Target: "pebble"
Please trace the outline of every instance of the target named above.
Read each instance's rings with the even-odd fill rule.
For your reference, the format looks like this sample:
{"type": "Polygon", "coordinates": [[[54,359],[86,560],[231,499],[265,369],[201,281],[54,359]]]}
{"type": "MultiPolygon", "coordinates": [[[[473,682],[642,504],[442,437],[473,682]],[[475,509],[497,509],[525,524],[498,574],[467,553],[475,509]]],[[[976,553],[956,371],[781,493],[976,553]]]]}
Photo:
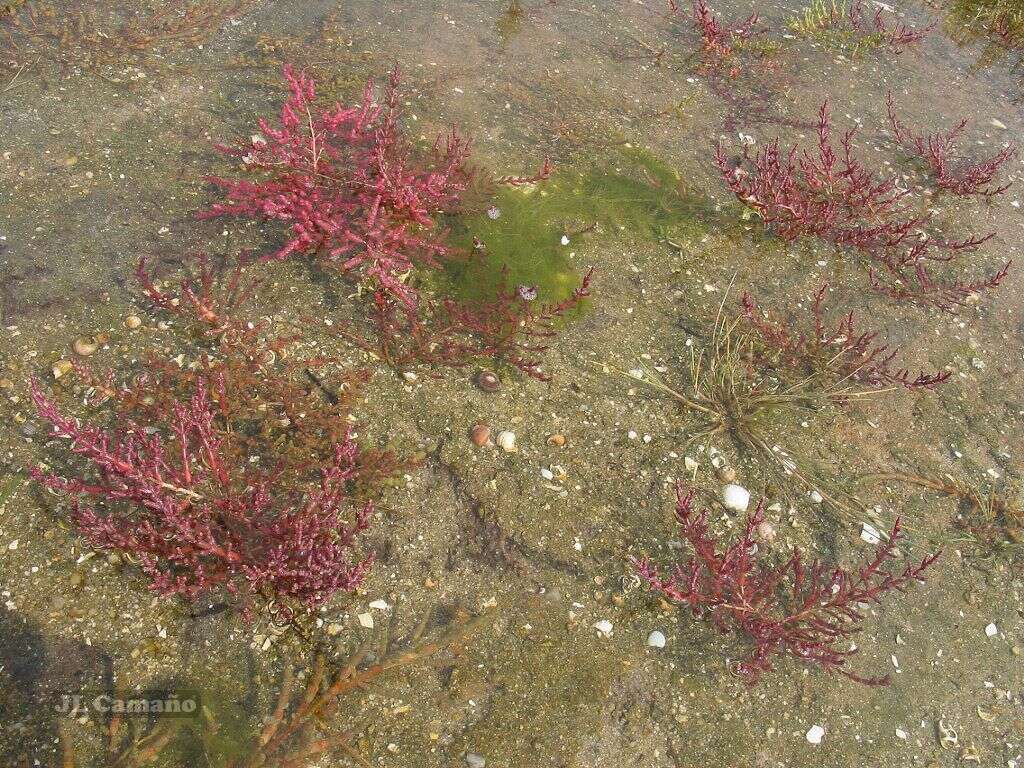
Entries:
{"type": "Polygon", "coordinates": [[[565,436],[561,434],[551,434],[547,439],[547,443],[554,446],[558,447],[562,447],[566,444],[567,440],[565,436]]]}
{"type": "Polygon", "coordinates": [[[465,759],[466,764],[471,768],[485,768],[486,764],[486,758],[478,754],[470,752],[466,754],[465,759]]]}
{"type": "Polygon", "coordinates": [[[862,524],[862,528],[860,534],[860,538],[869,544],[876,545],[881,542],[881,533],[875,528],[866,522],[862,524]]]}
{"type": "Polygon", "coordinates": [[[820,492],[816,490],[812,490],[809,494],[809,497],[813,503],[817,504],[821,504],[823,502],[824,498],[820,492]]]}
{"type": "Polygon", "coordinates": [[[600,635],[604,637],[610,637],[613,632],[613,625],[611,621],[604,619],[593,624],[593,628],[597,630],[600,635]]]}
{"type": "Polygon", "coordinates": [[[125,318],[124,323],[125,327],[131,330],[141,327],[143,321],[139,316],[131,315],[125,318]]]}
{"type": "Polygon", "coordinates": [[[372,629],[374,626],[374,621],[372,615],[369,613],[361,613],[357,615],[359,623],[363,627],[372,629]]]}
{"type": "Polygon", "coordinates": [[[735,484],[728,484],[722,490],[722,498],[724,506],[728,509],[740,512],[746,511],[749,505],[750,497],[749,491],[743,487],[735,484]]]}
{"type": "Polygon", "coordinates": [[[819,725],[814,725],[807,731],[806,736],[807,741],[812,744],[817,745],[821,743],[825,735],[825,729],[819,725]]]}
{"type": "Polygon", "coordinates": [[[989,623],[985,628],[985,635],[990,638],[996,636],[998,633],[998,629],[995,623],[989,623]]]}
{"type": "Polygon", "coordinates": [[[656,648],[660,649],[666,647],[666,638],[664,634],[657,630],[653,630],[648,636],[646,643],[648,647],[656,648]]]}

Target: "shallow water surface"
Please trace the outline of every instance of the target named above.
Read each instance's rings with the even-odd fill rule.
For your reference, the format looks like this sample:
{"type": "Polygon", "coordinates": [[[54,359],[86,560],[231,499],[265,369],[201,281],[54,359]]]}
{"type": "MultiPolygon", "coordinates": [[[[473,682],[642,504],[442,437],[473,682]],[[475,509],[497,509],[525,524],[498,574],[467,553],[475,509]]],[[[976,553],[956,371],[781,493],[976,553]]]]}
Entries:
{"type": "MultiPolygon", "coordinates": [[[[835,140],[854,125],[853,151],[940,240],[992,236],[955,259],[927,265],[934,280],[983,281],[1019,258],[1024,237],[1020,155],[997,170],[998,196],[959,196],[937,188],[926,167],[893,140],[885,102],[890,91],[901,119],[923,135],[966,122],[957,151],[981,161],[1024,136],[1021,9],[1011,1],[865,3],[863,31],[803,31],[792,23],[850,7],[821,4],[808,18],[800,0],[758,5],[757,33],[723,57],[703,44],[690,7],[644,2],[170,0],[17,1],[0,7],[0,441],[0,765],[23,766],[683,766],[1024,766],[1023,447],[1024,280],[1016,263],[997,285],[945,308],[877,291],[879,261],[816,236],[784,241],[729,191],[713,158],[716,141],[731,164],[772,142],[816,152],[818,108],[828,100],[835,140]],[[108,483],[111,471],[92,474],[32,405],[29,381],[74,416],[112,431],[122,381],[139,396],[121,418],[180,450],[181,433],[151,414],[182,404],[231,343],[224,326],[197,332],[173,306],[153,306],[134,275],[140,259],[163,290],[171,291],[201,251],[221,276],[238,253],[252,255],[244,274],[260,282],[243,315],[256,344],[301,333],[301,339],[245,361],[244,418],[234,422],[213,385],[227,444],[240,444],[232,493],[251,500],[263,469],[269,497],[295,504],[294,484],[314,488],[349,424],[361,451],[392,451],[399,470],[342,486],[355,507],[375,503],[356,548],[375,562],[357,588],[329,590],[306,612],[280,594],[159,596],[139,550],[91,538],[70,496],[32,480],[28,468],[108,483]],[[245,160],[217,151],[218,143],[247,145],[286,98],[285,64],[316,79],[319,103],[357,104],[372,77],[378,98],[393,66],[400,70],[401,127],[417,160],[452,126],[472,141],[472,177],[458,204],[431,214],[448,251],[437,268],[419,264],[400,279],[423,298],[479,309],[503,292],[530,309],[567,300],[592,267],[591,294],[530,342],[540,377],[477,354],[456,368],[422,362],[443,347],[427,344],[395,367],[398,351],[351,343],[350,327],[371,333],[372,279],[359,284],[311,256],[263,262],[292,236],[286,223],[252,217],[196,217],[224,196],[207,177],[250,178],[245,160]],[[834,643],[853,677],[887,677],[887,685],[868,685],[782,652],[756,683],[742,673],[755,643],[744,631],[719,632],[758,609],[733,602],[697,613],[647,588],[634,563],[647,556],[664,568],[693,554],[673,515],[677,481],[693,488],[719,550],[736,540],[763,495],[754,546],[733,551],[769,566],[821,559],[826,587],[805,610],[843,589],[830,569],[863,567],[899,518],[905,531],[886,566],[896,573],[941,550],[922,581],[853,604],[862,629],[834,643]],[[747,291],[797,340],[814,341],[813,296],[826,283],[828,328],[854,312],[794,380],[756,351],[740,300],[747,291]],[[197,695],[198,711],[179,718],[57,711],[62,695],[106,692],[197,695]],[[864,330],[898,369],[949,377],[934,388],[864,381],[857,367],[822,384],[844,345],[864,330]],[[932,31],[899,51],[870,26],[879,8],[885,25],[932,31]],[[750,493],[748,513],[721,503],[728,484],[750,493]],[[322,679],[340,681],[323,707],[311,705],[322,679]],[[298,424],[327,402],[333,409],[305,435],[298,424]],[[274,370],[293,388],[261,390],[274,370]],[[495,370],[500,386],[480,386],[480,369],[495,370]],[[535,174],[549,158],[549,179],[508,183],[535,174]]],[[[200,508],[216,535],[239,532],[242,522],[160,476],[186,518],[200,508]]],[[[182,527],[161,531],[185,562],[206,541],[182,527]]],[[[714,2],[720,24],[738,24],[752,11],[748,2],[714,2]]],[[[146,503],[130,495],[98,504],[100,518],[146,503]]],[[[120,534],[143,530],[132,516],[111,518],[120,534]]],[[[768,598],[786,604],[792,569],[768,598]]],[[[296,582],[321,567],[312,555],[296,568],[296,582]]],[[[913,284],[914,264],[891,284],[889,293],[913,284]]]]}

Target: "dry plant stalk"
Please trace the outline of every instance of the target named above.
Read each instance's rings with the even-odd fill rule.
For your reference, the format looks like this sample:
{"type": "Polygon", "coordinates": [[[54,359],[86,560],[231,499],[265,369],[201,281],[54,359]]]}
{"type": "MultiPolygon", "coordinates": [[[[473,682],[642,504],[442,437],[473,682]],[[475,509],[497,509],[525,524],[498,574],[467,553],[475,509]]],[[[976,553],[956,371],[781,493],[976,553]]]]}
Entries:
{"type": "MultiPolygon", "coordinates": [[[[357,729],[348,729],[339,734],[326,735],[317,731],[336,713],[340,700],[365,686],[387,672],[421,662],[446,649],[459,654],[467,638],[493,618],[491,612],[473,616],[460,609],[445,632],[436,638],[423,639],[432,611],[427,611],[402,648],[393,647],[390,635],[385,636],[377,651],[377,662],[362,666],[372,649],[366,644],[342,664],[330,663],[322,653],[315,657],[308,681],[301,691],[296,691],[294,668],[288,664],[284,669],[275,706],[240,757],[229,762],[225,768],[303,768],[324,755],[335,754],[365,768],[371,765],[351,744],[358,734],[357,729]]],[[[107,724],[104,764],[108,768],[140,768],[157,760],[181,729],[183,719],[164,718],[142,733],[133,720],[114,715],[107,724]]],[[[73,742],[66,730],[61,728],[61,768],[78,768],[73,742]]]]}
{"type": "Polygon", "coordinates": [[[419,662],[446,648],[456,648],[493,615],[486,613],[473,617],[460,610],[451,627],[439,638],[422,641],[431,613],[428,611],[413,632],[405,649],[391,648],[390,637],[386,637],[377,655],[378,661],[361,668],[371,649],[367,645],[360,649],[341,667],[331,668],[322,654],[316,657],[309,681],[300,695],[294,695],[294,671],[286,666],[275,709],[250,747],[247,755],[231,763],[227,768],[300,768],[316,757],[338,751],[360,766],[371,766],[354,748],[351,741],[358,735],[354,729],[337,734],[317,737],[315,732],[320,724],[336,712],[341,698],[364,686],[384,673],[419,662]]]}

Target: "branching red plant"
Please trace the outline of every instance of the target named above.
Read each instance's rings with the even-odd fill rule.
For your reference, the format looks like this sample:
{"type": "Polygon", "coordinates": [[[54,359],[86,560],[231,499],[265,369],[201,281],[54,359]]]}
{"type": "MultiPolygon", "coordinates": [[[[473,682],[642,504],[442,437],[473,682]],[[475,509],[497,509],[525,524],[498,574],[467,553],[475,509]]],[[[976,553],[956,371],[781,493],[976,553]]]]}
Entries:
{"type": "Polygon", "coordinates": [[[34,470],[37,480],[71,499],[74,521],[94,547],[121,550],[138,562],[159,594],[236,599],[246,616],[255,598],[277,604],[283,617],[320,604],[336,591],[356,588],[373,559],[351,560],[353,543],[367,526],[380,485],[405,465],[389,452],[358,446],[352,433],[351,411],[365,372],[343,372],[340,388],[332,390],[323,359],[302,356],[297,336],[273,337],[266,324],[246,320],[245,303],[257,288],[238,266],[221,279],[201,256],[198,269],[174,291],[153,281],[141,263],[137,274],[147,296],[175,318],[167,332],[178,337],[182,355],[153,354],[125,384],[117,384],[113,373],[99,376],[77,365],[90,407],[103,407],[83,421],[70,417],[33,382],[31,392],[39,416],[52,425],[54,436],[70,440],[71,457],[61,457],[60,470],[34,470]]]}
{"type": "Polygon", "coordinates": [[[895,385],[910,389],[933,389],[949,379],[951,372],[926,373],[922,370],[914,377],[907,368],[893,367],[899,350],[877,342],[879,331],[857,331],[853,311],[846,313],[831,328],[825,316],[825,298],[828,288],[827,282],[816,292],[811,308],[811,323],[798,324],[795,320],[781,321],[759,308],[753,296],[746,292],[741,299],[745,318],[757,332],[761,361],[775,367],[785,368],[800,376],[826,375],[838,382],[857,382],[873,388],[895,385]]]}
{"type": "Polygon", "coordinates": [[[827,17],[814,20],[817,28],[841,31],[854,37],[857,45],[884,46],[898,54],[923,40],[936,27],[934,22],[925,28],[915,29],[898,20],[891,26],[886,23],[882,8],[878,8],[872,16],[863,0],[856,0],[848,4],[834,4],[827,17]]]}
{"type": "Polygon", "coordinates": [[[382,291],[375,294],[371,332],[365,334],[350,326],[342,326],[337,333],[355,345],[377,356],[394,368],[403,369],[416,364],[438,366],[461,367],[478,360],[487,359],[511,366],[536,379],[546,381],[551,377],[542,370],[541,354],[547,349],[545,341],[555,335],[555,323],[581,304],[590,294],[591,268],[571,296],[561,302],[534,307],[530,288],[523,286],[502,290],[494,298],[469,304],[449,298],[421,305],[416,311],[410,311],[382,291]]]}
{"type": "MultiPolygon", "coordinates": [[[[830,113],[827,100],[818,111],[818,143],[814,152],[794,146],[784,153],[777,138],[769,140],[754,157],[746,145],[737,163],[729,159],[721,142],[716,145],[714,157],[722,178],[736,197],[760,217],[766,227],[789,243],[805,236],[815,237],[839,246],[856,249],[880,265],[894,285],[885,292],[948,309],[962,301],[966,290],[980,290],[1000,284],[1006,270],[977,282],[941,282],[933,279],[926,268],[929,263],[948,263],[963,253],[974,251],[995,234],[952,241],[926,232],[932,215],[912,213],[907,204],[908,190],[899,189],[894,178],[881,178],[855,157],[853,141],[857,128],[850,129],[841,136],[839,152],[833,145],[830,113]]],[[[873,273],[872,283],[884,288],[885,282],[878,273],[873,273]]]]}
{"type": "MultiPolygon", "coordinates": [[[[701,34],[703,51],[721,58],[729,57],[738,43],[749,39],[756,34],[755,28],[759,17],[755,11],[748,18],[741,22],[729,25],[725,25],[708,5],[706,0],[693,0],[692,7],[694,28],[701,34]]],[[[679,13],[679,8],[674,1],[670,0],[670,10],[675,13],[679,13]]]]}
{"type": "Polygon", "coordinates": [[[991,186],[994,178],[1002,166],[1018,153],[1012,144],[986,160],[974,162],[955,155],[955,147],[967,124],[967,120],[963,119],[950,130],[924,134],[915,133],[897,117],[893,95],[889,90],[886,100],[888,115],[894,137],[903,148],[926,163],[939,187],[960,196],[977,195],[993,197],[1007,190],[1011,182],[998,186],[991,186]]]}
{"type": "Polygon", "coordinates": [[[695,492],[677,488],[676,518],[695,556],[688,563],[676,565],[666,577],[647,558],[631,562],[651,588],[673,602],[690,607],[695,617],[707,617],[721,633],[743,636],[754,644],[749,658],[738,665],[738,672],[752,685],[773,668],[773,657],[785,654],[867,685],[886,685],[890,676],[863,677],[847,669],[846,664],[857,651],[849,646],[850,638],[862,630],[865,604],[879,604],[883,595],[893,591],[901,592],[914,583],[923,582],[923,573],[940,557],[937,552],[894,572],[887,567],[897,556],[897,546],[903,538],[898,519],[889,536],[867,563],[855,571],[829,567],[817,560],[807,566],[799,549],[780,565],[771,565],[756,541],[758,528],[764,520],[764,500],[749,514],[742,535],[722,551],[708,527],[708,512],[694,512],[695,492]]]}
{"type": "Polygon", "coordinates": [[[219,146],[223,152],[240,159],[247,170],[263,177],[256,181],[211,177],[207,180],[224,190],[228,198],[199,215],[204,218],[229,215],[283,221],[292,227],[292,239],[267,259],[282,260],[294,254],[310,254],[359,281],[371,280],[412,308],[417,296],[406,284],[402,276],[415,266],[438,267],[448,251],[435,223],[436,213],[452,210],[470,179],[465,166],[470,144],[454,130],[437,140],[428,162],[418,159],[401,131],[398,92],[400,79],[397,67],[392,71],[381,105],[375,102],[372,82],[367,83],[359,106],[319,109],[315,104],[315,83],[311,78],[286,66],[284,72],[291,93],[281,109],[278,128],[262,117],[259,122],[260,133],[238,147],[219,146]]]}
{"type": "MultiPolygon", "coordinates": [[[[373,510],[371,501],[355,508],[351,525],[343,524],[351,506],[347,489],[356,473],[357,446],[349,434],[335,448],[333,460],[319,468],[320,481],[302,494],[278,488],[278,471],[228,464],[221,448],[225,438],[216,425],[217,403],[201,379],[190,402],[175,405],[168,421],[150,428],[127,422],[108,430],[65,416],[33,380],[30,393],[39,416],[53,425],[53,436],[69,440],[71,451],[87,461],[80,477],[68,478],[36,468],[32,475],[46,487],[72,498],[74,521],[93,546],[123,551],[135,557],[160,595],[180,595],[190,599],[209,596],[247,599],[255,597],[316,607],[339,590],[351,591],[361,583],[372,563],[372,555],[354,562],[350,556],[357,536],[368,527],[373,510]]],[[[215,391],[223,382],[213,381],[215,391]]]]}

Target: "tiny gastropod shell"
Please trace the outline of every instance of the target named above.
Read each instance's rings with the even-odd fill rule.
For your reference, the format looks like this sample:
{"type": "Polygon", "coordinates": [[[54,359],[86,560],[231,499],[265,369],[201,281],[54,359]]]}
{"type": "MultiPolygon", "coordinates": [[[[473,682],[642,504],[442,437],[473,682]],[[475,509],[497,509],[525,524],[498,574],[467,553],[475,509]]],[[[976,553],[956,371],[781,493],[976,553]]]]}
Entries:
{"type": "Polygon", "coordinates": [[[497,436],[495,442],[500,447],[506,452],[511,453],[516,452],[516,434],[510,431],[501,431],[497,436]]]}
{"type": "Polygon", "coordinates": [[[470,439],[476,446],[481,447],[487,444],[490,438],[491,431],[488,426],[481,424],[475,424],[470,431],[470,439]]]}
{"type": "Polygon", "coordinates": [[[64,360],[59,360],[52,367],[52,374],[54,379],[58,379],[68,373],[73,369],[73,365],[70,361],[64,360]]]}
{"type": "Polygon", "coordinates": [[[80,337],[73,342],[73,349],[75,353],[83,357],[92,355],[98,350],[99,345],[95,337],[80,337]]]}
{"type": "Polygon", "coordinates": [[[484,391],[489,392],[494,392],[500,389],[501,385],[500,379],[494,372],[487,370],[480,370],[475,377],[475,382],[478,387],[484,391]]]}

